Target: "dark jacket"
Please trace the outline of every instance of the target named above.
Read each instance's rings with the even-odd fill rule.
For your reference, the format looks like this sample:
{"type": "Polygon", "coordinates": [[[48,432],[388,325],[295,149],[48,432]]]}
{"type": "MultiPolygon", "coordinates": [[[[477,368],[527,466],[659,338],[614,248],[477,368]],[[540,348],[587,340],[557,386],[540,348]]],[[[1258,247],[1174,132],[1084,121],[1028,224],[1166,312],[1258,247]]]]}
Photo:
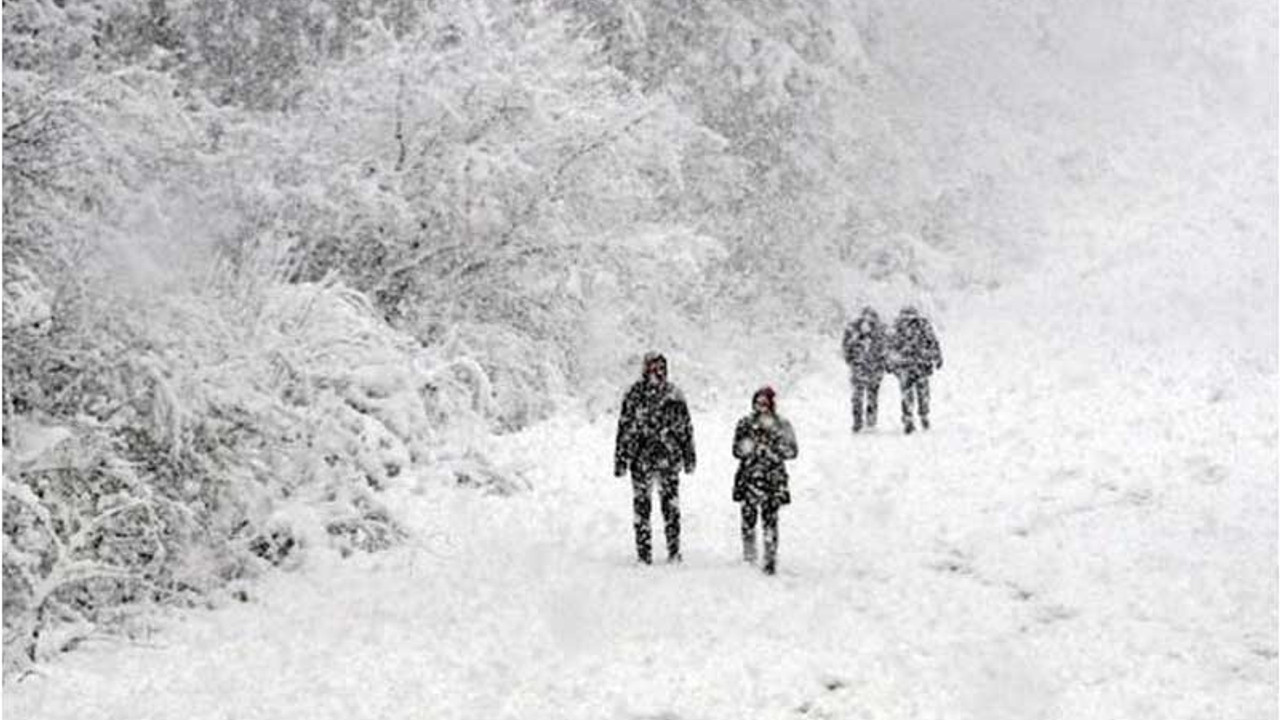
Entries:
{"type": "Polygon", "coordinates": [[[754,413],[741,419],[736,426],[733,445],[733,455],[741,461],[735,477],[733,499],[740,502],[760,502],[768,500],[784,505],[790,502],[787,472],[783,461],[797,458],[798,448],[794,431],[790,423],[778,415],[768,416],[754,413]],[[771,425],[766,421],[766,417],[772,417],[771,425]]]}
{"type": "Polygon", "coordinates": [[[686,401],[678,388],[668,382],[656,385],[642,379],[631,386],[624,398],[618,425],[615,447],[615,466],[620,470],[627,466],[634,472],[643,473],[652,470],[677,470],[682,467],[687,472],[692,472],[696,463],[696,456],[691,421],[686,401]]]}
{"type": "Polygon", "coordinates": [[[929,376],[935,368],[940,368],[942,364],[942,357],[937,339],[931,325],[927,319],[917,314],[903,314],[895,320],[893,335],[890,341],[889,368],[894,373],[914,372],[929,376]]]}
{"type": "Polygon", "coordinates": [[[888,339],[883,325],[877,316],[865,314],[846,327],[842,344],[844,358],[855,380],[874,379],[884,374],[888,368],[887,363],[888,339]]]}

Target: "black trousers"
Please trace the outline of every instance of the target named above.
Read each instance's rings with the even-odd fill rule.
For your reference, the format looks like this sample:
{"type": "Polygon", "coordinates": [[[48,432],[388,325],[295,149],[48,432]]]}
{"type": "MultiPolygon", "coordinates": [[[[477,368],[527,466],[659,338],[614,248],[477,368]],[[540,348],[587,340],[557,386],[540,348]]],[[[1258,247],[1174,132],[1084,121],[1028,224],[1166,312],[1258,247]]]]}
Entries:
{"type": "Polygon", "coordinates": [[[853,377],[851,381],[853,386],[852,397],[853,425],[855,430],[859,430],[865,425],[872,428],[876,427],[878,407],[878,398],[882,376],[878,375],[870,377],[853,377]]]}
{"type": "Polygon", "coordinates": [[[764,570],[771,573],[775,568],[778,545],[778,519],[779,503],[769,499],[764,499],[758,503],[747,501],[741,502],[741,526],[744,560],[754,563],[757,557],[756,546],[756,532],[757,518],[760,519],[764,537],[764,570]]]}
{"type": "Polygon", "coordinates": [[[647,563],[652,561],[650,516],[652,511],[652,497],[654,486],[658,486],[666,540],[668,559],[680,559],[680,512],[678,492],[678,472],[674,469],[657,469],[645,471],[632,471],[635,540],[638,559],[647,563]]]}
{"type": "Polygon", "coordinates": [[[928,424],[930,396],[929,374],[923,370],[910,369],[901,371],[898,377],[901,389],[901,404],[903,424],[911,427],[913,410],[917,411],[919,417],[923,424],[928,424]]]}

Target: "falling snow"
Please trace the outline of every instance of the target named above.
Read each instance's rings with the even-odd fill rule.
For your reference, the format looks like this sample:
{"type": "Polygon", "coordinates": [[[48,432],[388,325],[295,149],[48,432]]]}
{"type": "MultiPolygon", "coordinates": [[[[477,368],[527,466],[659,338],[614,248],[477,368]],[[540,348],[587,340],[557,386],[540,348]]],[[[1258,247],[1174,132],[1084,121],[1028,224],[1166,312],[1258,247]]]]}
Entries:
{"type": "Polygon", "coordinates": [[[1265,720],[1277,717],[1277,358],[1276,7],[1236,0],[1028,2],[713,3],[683,10],[663,3],[170,0],[84,4],[21,0],[4,3],[4,714],[14,718],[982,718],[1137,718],[1265,720]],[[662,352],[679,398],[680,563],[664,563],[661,502],[654,502],[654,564],[636,562],[632,480],[616,453],[623,399],[649,352],[662,352]],[[776,575],[743,560],[736,428],[751,426],[753,394],[768,385],[790,434],[767,473],[779,506],[776,575]],[[929,365],[929,427],[902,416],[901,351],[929,365]],[[866,352],[889,374],[854,372],[862,393],[878,391],[878,422],[852,418],[850,357],[866,352]],[[862,347],[845,331],[869,307],[886,333],[862,347]],[[909,305],[927,318],[935,338],[910,344],[899,315],[909,305]]]}

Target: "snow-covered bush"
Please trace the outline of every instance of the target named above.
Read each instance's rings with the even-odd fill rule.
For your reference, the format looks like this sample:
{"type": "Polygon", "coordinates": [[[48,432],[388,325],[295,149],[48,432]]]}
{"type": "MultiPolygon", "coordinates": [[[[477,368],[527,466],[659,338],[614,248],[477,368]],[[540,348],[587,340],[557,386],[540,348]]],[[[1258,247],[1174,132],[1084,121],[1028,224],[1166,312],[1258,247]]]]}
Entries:
{"type": "Polygon", "coordinates": [[[112,307],[79,318],[56,316],[51,329],[14,328],[5,333],[6,657],[30,660],[58,647],[41,643],[44,629],[74,619],[82,628],[110,626],[114,616],[139,601],[194,601],[221,584],[273,564],[291,564],[313,549],[374,550],[399,541],[404,531],[378,499],[378,491],[402,479],[412,464],[433,461],[435,426],[426,394],[435,369],[418,356],[419,343],[386,325],[363,296],[332,282],[306,285],[270,284],[248,289],[224,282],[186,296],[169,296],[147,310],[122,295],[98,296],[112,307]]]}
{"type": "Polygon", "coordinates": [[[157,345],[156,338],[119,317],[86,322],[69,314],[55,314],[49,329],[26,327],[6,330],[5,379],[5,660],[20,663],[60,648],[68,638],[41,634],[69,622],[83,629],[112,627],[138,602],[194,601],[211,578],[189,581],[194,569],[184,564],[188,549],[209,545],[213,562],[200,572],[225,579],[242,573],[228,545],[257,489],[255,485],[238,486],[226,466],[239,461],[240,439],[249,433],[194,405],[176,391],[175,356],[157,345]]]}

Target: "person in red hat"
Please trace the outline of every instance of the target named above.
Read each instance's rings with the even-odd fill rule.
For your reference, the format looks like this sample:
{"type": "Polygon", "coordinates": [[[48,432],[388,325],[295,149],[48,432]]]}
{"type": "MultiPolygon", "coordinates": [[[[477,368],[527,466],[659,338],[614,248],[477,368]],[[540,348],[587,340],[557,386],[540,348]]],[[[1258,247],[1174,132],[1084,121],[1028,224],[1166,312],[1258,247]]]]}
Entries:
{"type": "Polygon", "coordinates": [[[639,562],[652,563],[650,520],[653,488],[658,485],[669,562],[680,562],[680,512],[678,492],[679,471],[694,473],[696,458],[692,425],[686,401],[679,389],[667,380],[667,361],[660,353],[650,352],[644,358],[642,378],[631,386],[622,403],[615,445],[615,476],[622,477],[630,470],[632,480],[635,539],[639,562]]]}
{"type": "Polygon", "coordinates": [[[742,534],[744,561],[754,564],[757,556],[756,527],[758,516],[764,529],[764,573],[775,574],[778,544],[778,510],[790,501],[787,472],[783,461],[797,458],[798,448],[794,431],[790,423],[776,413],[776,392],[768,385],[756,391],[752,398],[752,412],[737,422],[733,444],[733,456],[741,461],[734,480],[733,499],[741,504],[742,534]]]}

